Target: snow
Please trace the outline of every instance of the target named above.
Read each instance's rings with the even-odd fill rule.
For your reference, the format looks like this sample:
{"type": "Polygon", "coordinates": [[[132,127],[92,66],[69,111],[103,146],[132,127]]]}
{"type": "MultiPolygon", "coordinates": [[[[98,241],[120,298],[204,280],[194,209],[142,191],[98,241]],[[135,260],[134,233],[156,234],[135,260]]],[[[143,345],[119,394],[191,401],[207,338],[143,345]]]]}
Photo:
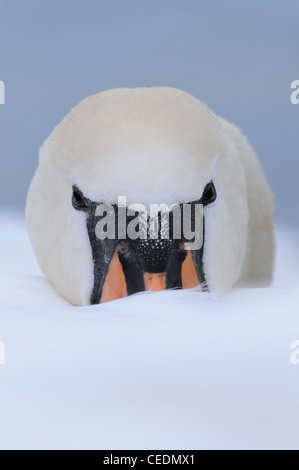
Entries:
{"type": "Polygon", "coordinates": [[[22,217],[7,213],[0,216],[0,300],[0,340],[5,348],[5,364],[0,365],[0,449],[7,449],[286,449],[299,449],[299,366],[291,363],[291,343],[299,338],[299,238],[297,229],[282,226],[277,228],[277,257],[274,284],[268,289],[235,289],[223,295],[201,294],[190,291],[168,291],[152,294],[144,293],[97,306],[73,307],[60,297],[42,276],[35,260],[25,229],[22,217]]]}

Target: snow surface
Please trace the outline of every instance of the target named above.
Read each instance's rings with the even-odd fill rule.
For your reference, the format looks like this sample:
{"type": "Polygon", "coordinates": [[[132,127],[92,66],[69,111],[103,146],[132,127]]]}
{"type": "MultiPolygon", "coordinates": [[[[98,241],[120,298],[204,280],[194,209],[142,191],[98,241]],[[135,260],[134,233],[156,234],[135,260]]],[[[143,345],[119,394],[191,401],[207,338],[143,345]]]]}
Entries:
{"type": "Polygon", "coordinates": [[[299,235],[296,229],[281,227],[277,230],[277,262],[273,286],[266,289],[235,289],[223,295],[202,294],[189,291],[168,291],[152,294],[145,293],[97,306],[73,307],[60,297],[42,276],[34,257],[22,217],[7,213],[0,216],[0,342],[5,348],[5,364],[0,365],[0,449],[225,449],[299,449],[299,365],[291,364],[291,343],[299,338],[299,235]]]}

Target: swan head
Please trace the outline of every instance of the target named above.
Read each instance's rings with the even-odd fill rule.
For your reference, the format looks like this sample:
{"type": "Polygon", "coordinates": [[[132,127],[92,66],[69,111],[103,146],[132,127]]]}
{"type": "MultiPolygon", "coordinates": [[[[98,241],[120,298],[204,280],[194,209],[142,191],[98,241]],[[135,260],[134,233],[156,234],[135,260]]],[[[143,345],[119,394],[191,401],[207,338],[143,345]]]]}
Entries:
{"type": "Polygon", "coordinates": [[[238,155],[238,150],[219,119],[201,101],[181,90],[165,87],[108,90],[86,98],[74,108],[52,132],[40,149],[38,166],[28,192],[26,215],[29,234],[39,263],[46,276],[61,294],[74,305],[97,303],[148,289],[190,287],[199,285],[199,289],[224,290],[233,285],[240,276],[245,257],[249,214],[246,196],[246,180],[243,166],[238,155]],[[182,234],[175,238],[171,229],[166,238],[162,236],[161,210],[156,208],[162,205],[168,208],[168,223],[181,215],[185,204],[190,208],[192,240],[182,234]],[[128,236],[129,223],[136,233],[143,225],[143,237],[128,236]],[[153,214],[156,209],[156,236],[151,236],[153,214]],[[109,225],[112,236],[102,236],[109,225]],[[191,245],[196,238],[198,245],[191,245]]]}

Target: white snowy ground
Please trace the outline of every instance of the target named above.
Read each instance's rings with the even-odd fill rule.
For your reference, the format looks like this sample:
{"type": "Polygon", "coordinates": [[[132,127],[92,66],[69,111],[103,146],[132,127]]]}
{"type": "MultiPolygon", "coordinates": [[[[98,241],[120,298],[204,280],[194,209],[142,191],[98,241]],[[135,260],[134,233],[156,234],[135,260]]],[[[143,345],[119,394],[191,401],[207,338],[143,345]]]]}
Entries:
{"type": "Polygon", "coordinates": [[[59,296],[41,275],[28,240],[22,218],[3,213],[0,217],[0,339],[5,349],[5,364],[0,365],[0,449],[86,448],[91,449],[218,449],[299,448],[299,365],[292,365],[291,354],[299,358],[289,345],[299,338],[299,233],[286,227],[277,229],[277,264],[274,284],[271,288],[234,290],[224,295],[201,294],[183,291],[142,294],[97,306],[80,308],[71,306],[59,296]]]}

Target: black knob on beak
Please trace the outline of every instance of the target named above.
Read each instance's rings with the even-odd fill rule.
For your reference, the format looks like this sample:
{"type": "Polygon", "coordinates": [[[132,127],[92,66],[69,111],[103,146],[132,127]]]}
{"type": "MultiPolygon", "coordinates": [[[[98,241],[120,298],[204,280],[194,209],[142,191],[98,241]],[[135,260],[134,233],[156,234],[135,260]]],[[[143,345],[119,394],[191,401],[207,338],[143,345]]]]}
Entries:
{"type": "Polygon", "coordinates": [[[136,253],[144,271],[150,273],[161,273],[165,272],[170,258],[173,251],[175,247],[175,241],[166,239],[138,239],[129,241],[136,253]]]}

